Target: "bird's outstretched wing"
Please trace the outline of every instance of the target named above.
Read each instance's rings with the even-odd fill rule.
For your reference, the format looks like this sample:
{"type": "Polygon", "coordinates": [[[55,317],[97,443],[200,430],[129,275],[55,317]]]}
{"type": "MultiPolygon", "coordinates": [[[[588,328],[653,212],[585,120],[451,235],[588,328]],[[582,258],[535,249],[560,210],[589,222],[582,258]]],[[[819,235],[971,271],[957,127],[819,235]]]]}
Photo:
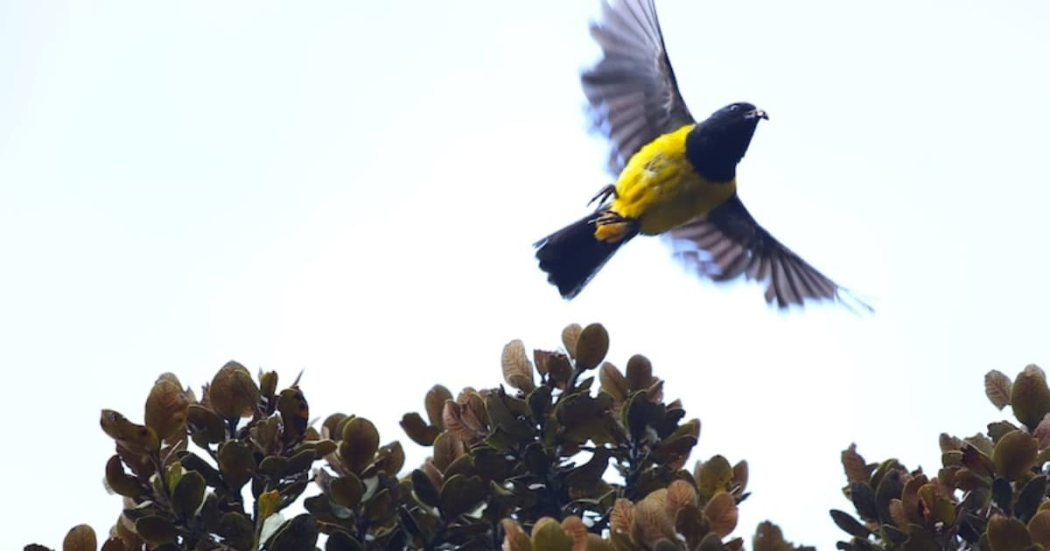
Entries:
{"type": "Polygon", "coordinates": [[[603,0],[601,17],[590,25],[591,34],[601,48],[603,56],[600,62],[582,73],[581,80],[595,128],[611,141],[607,170],[617,176],[630,157],[644,145],[659,136],[694,122],[682,98],[666,51],[653,0],[603,0]]]}
{"type": "Polygon", "coordinates": [[[738,197],[734,196],[710,212],[670,231],[667,235],[676,257],[700,276],[719,282],[733,280],[742,275],[763,285],[767,304],[775,302],[781,310],[793,305],[802,306],[809,301],[828,300],[840,301],[848,307],[858,306],[872,312],[872,307],[862,301],[821,273],[778,241],[755,221],[738,197]]]}

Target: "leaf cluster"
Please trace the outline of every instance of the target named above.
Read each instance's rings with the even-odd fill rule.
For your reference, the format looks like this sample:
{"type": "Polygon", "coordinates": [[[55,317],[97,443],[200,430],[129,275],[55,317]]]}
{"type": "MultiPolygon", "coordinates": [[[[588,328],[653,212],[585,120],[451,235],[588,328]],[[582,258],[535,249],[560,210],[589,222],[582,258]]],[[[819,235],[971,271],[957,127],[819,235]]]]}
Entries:
{"type": "Polygon", "coordinates": [[[1006,420],[989,423],[986,431],[964,438],[940,434],[941,466],[936,473],[926,474],[921,468],[911,471],[895,459],[870,464],[851,446],[841,454],[848,483],[843,492],[855,507],[855,515],[839,510],[830,511],[834,522],[852,538],[837,545],[843,550],[908,550],[970,549],[998,551],[1024,551],[1050,548],[1050,500],[1048,496],[1048,466],[1050,462],[1050,393],[1045,374],[1038,366],[1029,365],[1012,380],[1000,371],[990,371],[985,378],[986,395],[998,410],[1010,406],[1017,423],[1006,420]]]}
{"type": "MultiPolygon", "coordinates": [[[[629,358],[623,371],[606,360],[610,337],[602,324],[572,325],[563,329],[561,349],[528,351],[519,339],[505,345],[500,363],[505,384],[479,390],[469,386],[455,394],[439,383],[425,393],[423,413],[405,413],[400,424],[407,437],[430,451],[422,464],[404,473],[405,453],[397,439],[384,444],[375,425],[365,417],[336,413],[328,416],[316,430],[309,421],[309,407],[297,381],[278,392],[276,372],[259,373],[257,382],[242,365],[229,361],[202,390],[200,401],[171,374],[161,375],[147,398],[143,424],[137,424],[115,411],[103,410],[101,425],[116,447],[105,468],[107,488],[123,497],[124,505],[102,551],[175,550],[315,550],[412,549],[439,550],[740,550],[745,540],[735,536],[740,505],[747,497],[748,465],[715,455],[685,468],[701,432],[699,419],[687,419],[681,400],[666,401],[663,380],[655,376],[649,359],[638,354],[629,358]],[[285,509],[302,498],[305,513],[285,518],[285,509]],[[316,492],[303,497],[312,482],[316,492]]],[[[788,544],[776,526],[766,521],[755,532],[751,546],[758,551],[809,549],[788,544]]],[[[72,529],[63,549],[96,551],[95,533],[84,525],[72,529]]]]}

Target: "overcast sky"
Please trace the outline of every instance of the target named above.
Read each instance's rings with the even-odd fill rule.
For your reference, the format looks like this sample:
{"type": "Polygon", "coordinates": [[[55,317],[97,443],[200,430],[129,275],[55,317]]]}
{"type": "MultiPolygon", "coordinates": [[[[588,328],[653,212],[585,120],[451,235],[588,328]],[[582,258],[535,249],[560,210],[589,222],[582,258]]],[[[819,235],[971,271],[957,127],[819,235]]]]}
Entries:
{"type": "Polygon", "coordinates": [[[598,2],[313,2],[308,4],[9,0],[0,3],[0,356],[8,387],[6,442],[1,456],[8,504],[18,507],[0,535],[0,549],[36,542],[58,547],[68,527],[87,521],[103,534],[118,516],[120,500],[102,490],[103,466],[114,448],[98,426],[99,409],[113,407],[139,422],[148,390],[160,372],[171,371],[198,390],[226,360],[278,371],[286,384],[300,371],[313,416],[350,412],[375,420],[384,442],[400,438],[414,467],[425,455],[396,425],[405,411],[421,411],[425,390],[439,381],[454,390],[497,385],[501,347],[515,337],[536,348],[556,348],[565,323],[603,321],[612,336],[611,361],[622,367],[634,352],[650,356],[670,398],[679,397],[704,427],[692,460],[719,454],[751,463],[751,490],[736,533],[749,541],[757,521],[772,518],[791,540],[829,549],[841,538],[826,510],[847,508],[838,453],[853,441],[871,462],[891,457],[934,473],[939,465],[938,433],[969,436],[1002,417],[983,397],[983,373],[995,368],[1014,375],[1030,362],[1048,367],[1047,138],[1050,86],[1046,71],[1048,4],[1034,0],[1010,2],[657,2],[671,57],[690,110],[702,116],[732,101],[750,101],[769,111],[739,171],[740,194],[760,223],[822,271],[871,300],[877,313],[861,317],[831,306],[777,314],[753,285],[716,286],[687,277],[657,239],[639,239],[623,249],[577,299],[565,304],[535,265],[530,243],[584,213],[587,200],[606,183],[603,142],[586,132],[577,73],[597,55],[586,28],[598,2]]]}

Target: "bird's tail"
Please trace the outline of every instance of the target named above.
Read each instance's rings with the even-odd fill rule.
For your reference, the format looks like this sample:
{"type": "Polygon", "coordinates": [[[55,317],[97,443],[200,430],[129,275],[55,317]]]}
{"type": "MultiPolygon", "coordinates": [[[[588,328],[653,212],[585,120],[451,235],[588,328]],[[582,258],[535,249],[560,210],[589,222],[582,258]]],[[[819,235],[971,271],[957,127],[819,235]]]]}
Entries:
{"type": "Polygon", "coordinates": [[[549,235],[534,244],[540,269],[548,274],[548,281],[557,287],[562,297],[568,300],[576,296],[621,246],[638,234],[637,221],[621,217],[610,210],[599,210],[549,235]]]}

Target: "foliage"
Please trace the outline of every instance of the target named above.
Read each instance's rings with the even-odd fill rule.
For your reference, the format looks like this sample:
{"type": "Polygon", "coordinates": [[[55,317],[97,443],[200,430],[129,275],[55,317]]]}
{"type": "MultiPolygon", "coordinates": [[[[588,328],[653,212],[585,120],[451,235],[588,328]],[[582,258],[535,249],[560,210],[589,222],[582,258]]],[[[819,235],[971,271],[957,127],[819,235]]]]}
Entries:
{"type": "MultiPolygon", "coordinates": [[[[688,420],[680,400],[665,402],[664,384],[643,355],[631,356],[623,371],[605,360],[610,338],[602,325],[572,325],[562,332],[563,350],[527,352],[521,341],[508,342],[501,357],[505,386],[453,393],[441,384],[430,389],[423,402],[425,414],[406,413],[400,423],[408,437],[431,450],[423,465],[404,473],[405,454],[398,440],[383,444],[375,425],[364,417],[339,413],[328,416],[317,430],[310,425],[308,404],[296,381],[279,392],[276,372],[259,372],[258,381],[239,363],[229,361],[203,389],[200,400],[171,373],[160,376],[146,399],[144,424],[135,424],[116,411],[102,410],[101,429],[115,441],[115,453],[105,465],[107,488],[123,497],[124,507],[102,546],[103,551],[196,549],[281,550],[348,549],[652,550],[740,550],[745,540],[731,535],[737,527],[738,507],[747,497],[748,465],[717,455],[684,468],[701,430],[699,419],[688,420]],[[286,508],[302,498],[312,481],[318,491],[301,501],[306,512],[286,518],[286,508]]],[[[787,544],[777,526],[765,521],[754,534],[751,548],[761,551],[808,549],[787,544]]],[[[91,528],[83,524],[70,531],[62,545],[65,550],[95,551],[98,543],[91,528]]],[[[1028,466],[1005,460],[1015,477],[1028,466]]]]}
{"type": "Polygon", "coordinates": [[[838,547],[845,550],[902,550],[975,549],[997,551],[1050,549],[1050,506],[1047,477],[1050,460],[1050,392],[1043,369],[1030,364],[1013,380],[999,371],[990,371],[985,378],[985,391],[991,402],[1000,410],[1010,405],[1018,424],[1003,420],[988,424],[985,432],[961,439],[947,434],[940,434],[941,467],[936,474],[927,476],[921,469],[910,471],[894,458],[875,464],[866,462],[852,445],[841,454],[848,484],[843,490],[855,507],[856,516],[837,510],[830,511],[834,522],[853,537],[849,542],[839,542],[838,547]]]}

